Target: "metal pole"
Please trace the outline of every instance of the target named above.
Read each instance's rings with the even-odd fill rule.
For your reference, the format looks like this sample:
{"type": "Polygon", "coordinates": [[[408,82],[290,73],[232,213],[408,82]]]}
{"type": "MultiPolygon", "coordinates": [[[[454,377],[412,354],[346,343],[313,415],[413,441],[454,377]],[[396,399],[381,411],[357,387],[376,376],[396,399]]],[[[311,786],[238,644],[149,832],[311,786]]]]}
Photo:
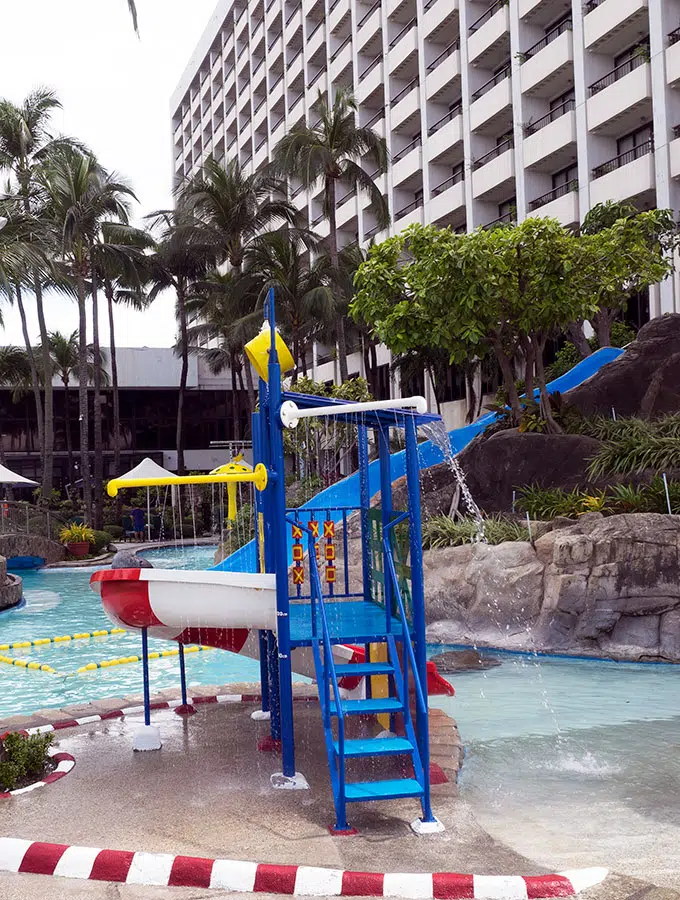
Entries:
{"type": "Polygon", "coordinates": [[[181,688],[182,706],[186,708],[188,706],[186,677],[185,654],[184,644],[179,643],[179,662],[180,670],[181,688]]]}
{"type": "MultiPolygon", "coordinates": [[[[392,486],[389,435],[389,428],[381,427],[377,429],[379,453],[382,531],[383,537],[389,535],[388,528],[392,518],[392,486]]],[[[388,564],[383,550],[383,576],[387,631],[391,631],[391,624],[393,597],[391,580],[388,576],[388,564]]]]}
{"type": "Polygon", "coordinates": [[[144,707],[144,719],[146,727],[150,725],[150,695],[149,674],[148,651],[148,631],[145,626],[142,630],[142,653],[143,675],[144,707]]]}
{"type": "Polygon", "coordinates": [[[370,538],[370,524],[369,520],[370,500],[369,478],[368,467],[369,463],[368,442],[368,431],[365,425],[358,425],[358,454],[359,460],[361,520],[363,581],[364,600],[368,602],[371,598],[371,552],[369,544],[370,538]]]}
{"type": "Polygon", "coordinates": [[[146,488],[147,500],[147,521],[146,525],[147,535],[147,540],[151,543],[151,528],[150,505],[150,488],[148,487],[146,488]]]}
{"type": "Polygon", "coordinates": [[[281,373],[276,346],[274,290],[269,291],[269,319],[271,331],[271,345],[268,370],[267,399],[272,486],[266,490],[270,497],[269,515],[271,528],[270,537],[273,547],[273,557],[277,591],[278,657],[278,667],[282,752],[282,772],[285,777],[294,778],[296,773],[294,737],[291,654],[290,637],[287,536],[285,521],[285,480],[282,424],[280,419],[281,397],[281,373]]]}
{"type": "MultiPolygon", "coordinates": [[[[422,532],[420,498],[420,476],[419,472],[416,422],[414,417],[406,417],[406,465],[409,520],[411,587],[413,614],[413,629],[415,658],[418,671],[413,675],[419,679],[424,697],[427,703],[427,671],[425,625],[425,605],[423,575],[422,532]]],[[[421,709],[417,703],[416,712],[417,738],[423,770],[424,790],[422,801],[423,821],[428,822],[436,821],[431,809],[430,786],[429,734],[428,709],[421,709]]],[[[409,703],[407,695],[405,702],[409,703]]]]}

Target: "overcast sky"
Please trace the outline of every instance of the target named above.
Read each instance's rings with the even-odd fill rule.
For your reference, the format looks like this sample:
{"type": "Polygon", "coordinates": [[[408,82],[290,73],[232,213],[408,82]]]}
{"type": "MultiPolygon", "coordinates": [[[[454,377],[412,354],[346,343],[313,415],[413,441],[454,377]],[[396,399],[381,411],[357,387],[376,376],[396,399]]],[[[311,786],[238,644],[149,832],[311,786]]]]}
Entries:
{"type": "MultiPolygon", "coordinates": [[[[18,102],[37,85],[56,89],[64,108],[54,116],[56,130],[78,137],[90,146],[106,167],[118,171],[131,182],[140,201],[140,214],[171,205],[172,151],[170,121],[170,97],[216,5],[216,0],[137,0],[141,38],[135,36],[125,0],[0,0],[2,23],[0,50],[0,96],[18,102]]],[[[174,342],[175,325],[171,298],[164,298],[145,314],[119,312],[117,322],[118,346],[169,346],[174,342]]],[[[49,329],[69,332],[77,327],[77,311],[70,301],[53,300],[47,312],[49,329]]],[[[23,344],[17,311],[3,308],[4,334],[0,333],[2,343],[23,344]]],[[[32,338],[38,334],[34,315],[30,323],[32,338]]],[[[102,341],[106,343],[108,331],[102,328],[102,341]]]]}

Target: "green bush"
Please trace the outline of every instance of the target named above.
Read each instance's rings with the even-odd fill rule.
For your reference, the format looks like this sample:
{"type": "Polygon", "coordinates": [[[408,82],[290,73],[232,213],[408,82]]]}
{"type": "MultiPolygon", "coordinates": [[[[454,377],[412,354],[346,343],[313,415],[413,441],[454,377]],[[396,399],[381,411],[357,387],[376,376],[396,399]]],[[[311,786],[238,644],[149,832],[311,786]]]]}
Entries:
{"type": "Polygon", "coordinates": [[[590,435],[604,441],[603,446],[590,463],[588,474],[592,479],[608,474],[639,474],[649,469],[657,473],[680,468],[680,415],[674,415],[651,421],[634,418],[620,419],[615,422],[601,418],[593,421],[587,428],[590,435]]]}
{"type": "MultiPolygon", "coordinates": [[[[458,546],[476,542],[478,531],[477,521],[471,517],[455,521],[446,515],[439,515],[427,520],[423,526],[423,545],[425,549],[440,549],[445,547],[458,546]]],[[[529,541],[529,534],[526,526],[512,519],[498,515],[485,518],[484,523],[485,535],[489,544],[498,544],[510,541],[529,541]]]]}
{"type": "Polygon", "coordinates": [[[287,487],[286,496],[287,506],[291,508],[298,508],[310,500],[323,489],[324,485],[323,480],[317,475],[312,475],[294,482],[287,487]]]}
{"type": "Polygon", "coordinates": [[[53,734],[25,736],[17,733],[9,733],[0,743],[0,787],[4,790],[13,790],[22,778],[38,780],[43,774],[49,759],[49,749],[53,740],[53,734]]]}
{"type": "Polygon", "coordinates": [[[95,540],[91,551],[96,554],[103,552],[112,541],[112,534],[108,531],[95,531],[94,536],[95,540]]]}
{"type": "Polygon", "coordinates": [[[112,540],[116,541],[122,539],[124,532],[123,526],[116,524],[106,524],[106,530],[109,534],[112,540]]]}
{"type": "MultiPolygon", "coordinates": [[[[588,512],[600,512],[604,515],[649,512],[668,514],[668,502],[663,478],[658,476],[648,485],[612,485],[603,490],[575,488],[569,492],[559,488],[544,489],[534,485],[522,488],[518,492],[518,507],[529,514],[531,518],[544,521],[549,521],[557,517],[575,518],[588,512]]],[[[672,514],[680,514],[680,481],[668,480],[668,497],[672,514]]]]}

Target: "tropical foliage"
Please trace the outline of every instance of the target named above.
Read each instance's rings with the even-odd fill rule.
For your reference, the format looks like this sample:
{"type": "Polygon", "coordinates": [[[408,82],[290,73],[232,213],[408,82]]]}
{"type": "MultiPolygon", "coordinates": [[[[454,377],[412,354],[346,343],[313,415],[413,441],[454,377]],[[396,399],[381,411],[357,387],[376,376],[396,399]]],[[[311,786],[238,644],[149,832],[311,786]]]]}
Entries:
{"type": "MultiPolygon", "coordinates": [[[[479,523],[473,518],[469,517],[457,520],[445,515],[439,515],[428,519],[423,526],[423,545],[425,549],[438,549],[466,544],[477,543],[479,534],[479,523]]],[[[486,540],[489,544],[498,544],[511,541],[529,541],[529,532],[526,525],[511,518],[497,515],[484,518],[484,532],[486,540]]]]}
{"type": "Polygon", "coordinates": [[[604,515],[631,513],[668,513],[669,509],[674,514],[680,514],[680,481],[655,476],[649,484],[620,484],[601,489],[576,487],[569,491],[559,488],[542,488],[537,485],[526,486],[518,490],[517,506],[534,520],[550,521],[558,517],[575,518],[590,512],[598,512],[604,515]]]}

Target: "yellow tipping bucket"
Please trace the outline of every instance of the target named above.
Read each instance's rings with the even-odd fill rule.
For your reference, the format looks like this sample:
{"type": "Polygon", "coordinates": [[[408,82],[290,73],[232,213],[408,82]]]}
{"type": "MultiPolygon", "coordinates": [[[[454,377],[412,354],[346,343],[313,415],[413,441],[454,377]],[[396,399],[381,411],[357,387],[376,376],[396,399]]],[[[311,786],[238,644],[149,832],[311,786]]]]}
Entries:
{"type": "MultiPolygon", "coordinates": [[[[250,361],[258,375],[264,380],[268,381],[268,368],[271,343],[271,331],[269,323],[265,321],[260,333],[245,346],[245,350],[250,361]]],[[[277,331],[276,336],[276,348],[279,362],[283,375],[295,368],[295,362],[285,342],[277,331]]]]}
{"type": "MultiPolygon", "coordinates": [[[[238,454],[231,462],[212,470],[211,475],[227,474],[251,472],[253,467],[244,462],[242,454],[238,454]]],[[[237,514],[237,487],[235,483],[229,483],[227,486],[228,504],[227,519],[231,522],[235,522],[237,514]]]]}

